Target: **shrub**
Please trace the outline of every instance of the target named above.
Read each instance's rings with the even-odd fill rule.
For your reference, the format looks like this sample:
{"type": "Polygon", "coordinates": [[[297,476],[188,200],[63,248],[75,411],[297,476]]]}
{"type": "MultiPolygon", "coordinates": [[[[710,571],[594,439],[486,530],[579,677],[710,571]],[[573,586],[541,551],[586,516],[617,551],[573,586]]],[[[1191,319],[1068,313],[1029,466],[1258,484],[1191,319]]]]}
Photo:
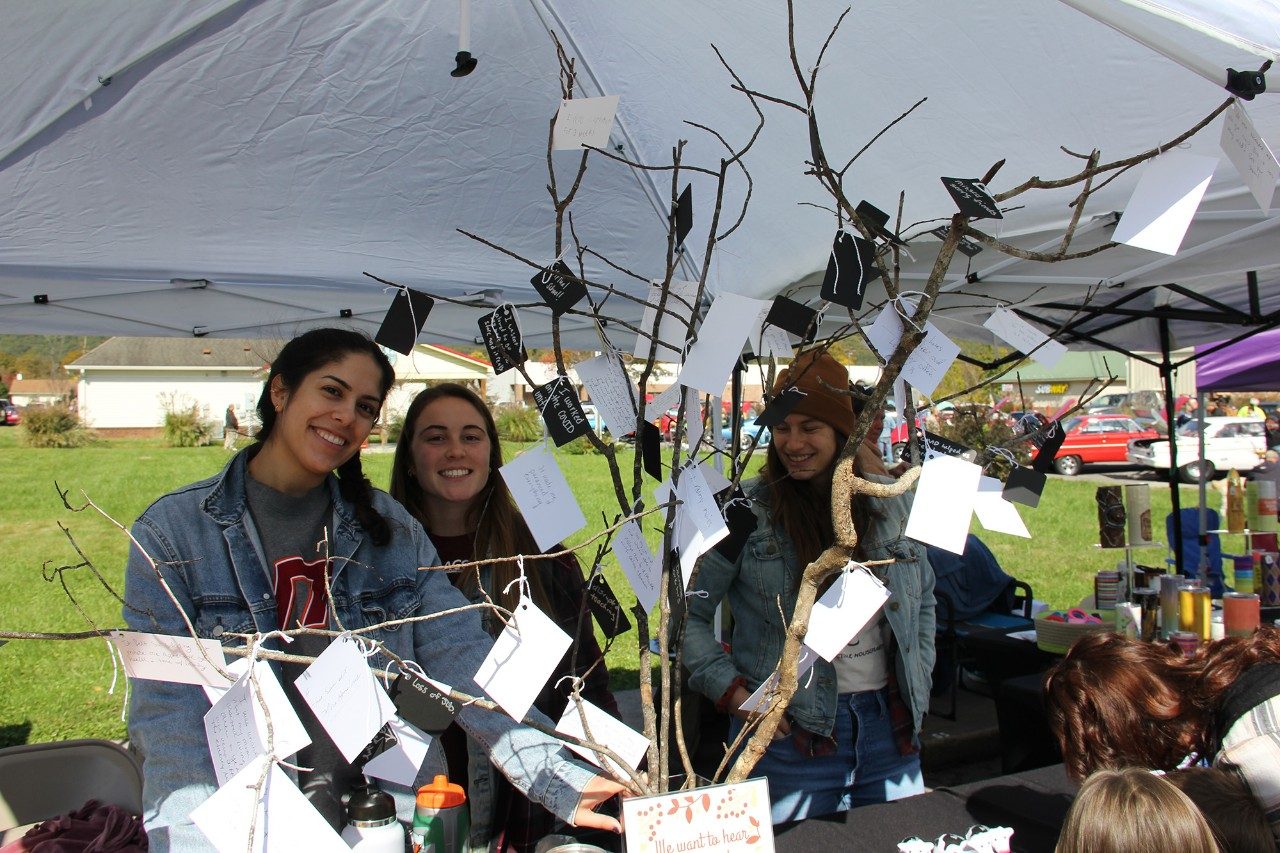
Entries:
{"type": "MultiPolygon", "coordinates": [[[[1006,418],[993,413],[987,407],[978,405],[962,405],[956,407],[954,414],[949,421],[928,427],[931,431],[935,430],[942,436],[979,451],[991,446],[1008,446],[1016,434],[1006,418]]],[[[1012,465],[1003,457],[997,457],[988,469],[989,476],[1006,477],[1012,465]]],[[[1016,442],[1009,449],[1022,465],[1029,461],[1028,442],[1016,442]]]]}
{"type": "Polygon", "coordinates": [[[530,442],[539,439],[543,432],[543,425],[540,417],[536,409],[528,407],[516,406],[510,406],[502,409],[496,413],[496,424],[500,439],[504,441],[521,442],[530,442]]]}
{"type": "Polygon", "coordinates": [[[213,424],[205,417],[199,405],[194,402],[187,402],[175,394],[160,395],[164,412],[164,440],[167,445],[173,447],[196,447],[212,443],[214,430],[213,424]]]}
{"type": "Polygon", "coordinates": [[[23,439],[28,446],[42,448],[71,448],[84,446],[93,442],[96,438],[92,432],[85,428],[77,414],[63,404],[48,406],[28,406],[23,413],[23,439]]]}

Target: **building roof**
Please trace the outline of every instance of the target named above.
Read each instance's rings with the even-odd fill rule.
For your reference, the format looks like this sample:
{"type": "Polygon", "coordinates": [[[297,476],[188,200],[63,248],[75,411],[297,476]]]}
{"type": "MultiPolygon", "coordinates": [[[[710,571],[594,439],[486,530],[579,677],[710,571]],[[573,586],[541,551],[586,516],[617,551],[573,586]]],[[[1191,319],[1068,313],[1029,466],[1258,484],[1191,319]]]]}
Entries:
{"type": "Polygon", "coordinates": [[[106,367],[133,368],[180,368],[261,369],[270,363],[284,342],[261,339],[201,338],[114,337],[109,339],[66,366],[69,370],[106,367]]]}
{"type": "Polygon", "coordinates": [[[1017,368],[1001,375],[993,381],[1004,383],[1016,382],[1020,378],[1022,382],[1061,382],[1096,378],[1105,379],[1109,372],[1123,382],[1127,377],[1128,359],[1124,356],[1103,351],[1091,351],[1074,350],[1066,352],[1051,370],[1032,360],[1027,361],[1017,368]]]}
{"type": "Polygon", "coordinates": [[[53,395],[59,396],[69,394],[74,388],[74,383],[67,379],[14,379],[9,385],[9,395],[30,396],[53,395]]]}

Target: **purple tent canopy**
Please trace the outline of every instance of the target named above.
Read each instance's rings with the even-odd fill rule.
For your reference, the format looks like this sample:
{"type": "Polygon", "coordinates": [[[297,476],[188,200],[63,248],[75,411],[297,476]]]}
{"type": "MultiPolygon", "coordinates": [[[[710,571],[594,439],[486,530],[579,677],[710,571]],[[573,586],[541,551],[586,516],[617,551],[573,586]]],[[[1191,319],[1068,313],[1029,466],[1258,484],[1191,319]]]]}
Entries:
{"type": "Polygon", "coordinates": [[[1221,391],[1280,390],[1280,328],[1257,334],[1238,343],[1200,358],[1199,353],[1216,345],[1210,344],[1197,346],[1196,374],[1198,390],[1202,392],[1221,391]]]}

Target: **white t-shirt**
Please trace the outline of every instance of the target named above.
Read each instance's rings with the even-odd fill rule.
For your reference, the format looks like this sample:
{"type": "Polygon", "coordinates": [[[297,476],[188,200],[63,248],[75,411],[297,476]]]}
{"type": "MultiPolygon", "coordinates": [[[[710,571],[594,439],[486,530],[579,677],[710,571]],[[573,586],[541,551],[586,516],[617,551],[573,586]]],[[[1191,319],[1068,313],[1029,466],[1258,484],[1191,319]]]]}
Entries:
{"type": "Polygon", "coordinates": [[[836,676],[838,694],[884,689],[888,682],[890,628],[887,620],[882,614],[862,630],[833,660],[836,676]]]}

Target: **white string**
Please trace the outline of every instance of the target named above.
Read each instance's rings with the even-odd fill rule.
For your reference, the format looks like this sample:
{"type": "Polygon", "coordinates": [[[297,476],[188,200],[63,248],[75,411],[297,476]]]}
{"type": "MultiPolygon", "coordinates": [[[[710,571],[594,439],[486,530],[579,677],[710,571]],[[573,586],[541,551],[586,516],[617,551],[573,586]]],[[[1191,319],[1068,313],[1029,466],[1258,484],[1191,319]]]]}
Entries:
{"type": "Polygon", "coordinates": [[[257,635],[250,647],[250,658],[251,664],[250,669],[252,669],[252,663],[257,661],[262,645],[268,640],[273,637],[279,637],[287,644],[293,643],[294,639],[280,630],[274,630],[263,634],[257,635]]]}
{"type": "Polygon", "coordinates": [[[504,587],[503,591],[504,595],[510,590],[512,586],[518,584],[520,593],[520,600],[512,614],[510,625],[519,635],[519,629],[516,612],[523,607],[531,606],[532,597],[527,578],[524,562],[525,558],[521,553],[515,556],[519,575],[504,587]]]}
{"type": "Polygon", "coordinates": [[[900,303],[906,302],[914,311],[915,305],[903,299],[906,293],[925,295],[919,291],[902,291],[900,295],[890,300],[890,303],[898,314],[903,322],[908,324],[917,331],[923,331],[922,327],[917,325],[900,303]]]}
{"type": "Polygon", "coordinates": [[[685,598],[696,597],[706,599],[710,597],[710,593],[705,590],[695,590],[693,591],[686,591],[684,594],[685,598]]]}
{"type": "Polygon", "coordinates": [[[350,641],[354,643],[359,654],[366,659],[370,658],[379,653],[379,649],[376,643],[370,639],[350,632],[347,632],[340,635],[338,639],[350,641]]]}
{"type": "Polygon", "coordinates": [[[1005,448],[1001,447],[989,447],[988,450],[1005,459],[1017,467],[1018,461],[1012,452],[1005,448]]]}
{"type": "Polygon", "coordinates": [[[580,693],[585,684],[585,680],[578,676],[570,674],[563,676],[556,681],[554,687],[558,689],[560,684],[566,680],[570,680],[571,684],[570,689],[571,693],[580,693]]]}

